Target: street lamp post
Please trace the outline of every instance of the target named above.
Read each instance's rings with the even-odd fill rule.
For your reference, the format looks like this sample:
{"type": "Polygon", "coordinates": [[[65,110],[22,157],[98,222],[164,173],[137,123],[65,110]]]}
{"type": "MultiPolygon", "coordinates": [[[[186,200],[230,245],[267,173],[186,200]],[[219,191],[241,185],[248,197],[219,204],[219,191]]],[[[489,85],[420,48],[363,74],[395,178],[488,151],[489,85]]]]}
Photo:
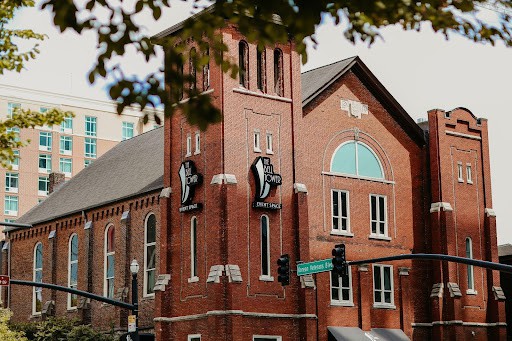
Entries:
{"type": "Polygon", "coordinates": [[[132,302],[133,308],[132,313],[135,317],[135,333],[134,331],[132,335],[134,341],[139,341],[138,320],[138,295],[137,276],[139,269],[139,265],[136,259],[133,259],[133,260],[130,265],[130,271],[132,275],[132,302]]]}

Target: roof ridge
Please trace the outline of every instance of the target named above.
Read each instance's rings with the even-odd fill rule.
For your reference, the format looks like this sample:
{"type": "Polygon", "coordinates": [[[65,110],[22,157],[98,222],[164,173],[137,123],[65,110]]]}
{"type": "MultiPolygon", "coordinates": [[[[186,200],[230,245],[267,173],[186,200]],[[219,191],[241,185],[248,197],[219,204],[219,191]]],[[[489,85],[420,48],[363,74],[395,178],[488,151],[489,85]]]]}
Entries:
{"type": "Polygon", "coordinates": [[[303,75],[311,71],[315,71],[326,67],[331,66],[338,63],[344,62],[348,60],[358,58],[358,55],[357,55],[350,57],[340,60],[324,65],[318,67],[302,72],[301,71],[301,75],[303,75]]]}

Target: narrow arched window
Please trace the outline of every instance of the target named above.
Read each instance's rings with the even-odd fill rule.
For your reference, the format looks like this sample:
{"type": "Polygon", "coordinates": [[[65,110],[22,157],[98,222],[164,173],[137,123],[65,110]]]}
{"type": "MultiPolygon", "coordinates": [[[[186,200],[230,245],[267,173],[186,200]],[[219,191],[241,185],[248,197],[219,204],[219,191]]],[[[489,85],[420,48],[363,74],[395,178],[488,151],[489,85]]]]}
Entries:
{"type": "Polygon", "coordinates": [[[246,42],[244,41],[240,41],[239,44],[239,81],[240,85],[248,89],[249,87],[249,63],[248,46],[246,42]]]}
{"type": "MultiPolygon", "coordinates": [[[[475,293],[474,278],[474,272],[473,265],[467,265],[467,275],[468,289],[468,293],[475,293]]],[[[468,258],[473,259],[472,240],[471,238],[467,237],[465,241],[466,243],[466,258],[468,258]]]]}
{"type": "MultiPolygon", "coordinates": [[[[68,287],[75,289],[77,289],[78,285],[78,238],[77,234],[72,234],[69,240],[68,253],[68,287]]],[[[78,296],[74,294],[68,294],[67,306],[69,310],[77,307],[78,300],[78,296]]]]}
{"type": "Polygon", "coordinates": [[[104,256],[105,254],[104,263],[104,296],[110,298],[114,298],[114,285],[115,263],[115,229],[113,225],[108,225],[105,231],[104,246],[104,256]]]}
{"type": "Polygon", "coordinates": [[[198,277],[197,266],[197,219],[196,217],[192,217],[191,222],[191,226],[190,230],[191,236],[191,245],[190,243],[191,248],[190,257],[191,265],[190,263],[191,269],[191,273],[189,277],[194,278],[198,277]]]}
{"type": "Polygon", "coordinates": [[[267,215],[262,215],[260,220],[261,240],[261,275],[264,277],[270,277],[270,248],[269,225],[269,219],[267,215]]]}
{"type": "Polygon", "coordinates": [[[196,63],[197,62],[196,57],[196,50],[197,49],[193,48],[190,50],[189,59],[189,65],[190,81],[189,88],[191,91],[195,91],[197,87],[196,63]]]}
{"type": "Polygon", "coordinates": [[[209,47],[207,46],[205,50],[205,56],[206,56],[208,60],[206,64],[203,67],[203,91],[205,91],[209,89],[210,85],[210,62],[209,57],[210,59],[209,51],[209,47]]]}
{"type": "MultiPolygon", "coordinates": [[[[34,248],[33,265],[33,281],[38,283],[42,283],[43,269],[43,253],[42,242],[38,242],[34,248]]],[[[33,315],[40,314],[42,309],[43,302],[42,301],[42,287],[33,287],[33,296],[32,313],[33,315]]]]}
{"type": "Polygon", "coordinates": [[[178,94],[178,100],[182,100],[184,96],[184,66],[183,57],[180,53],[178,60],[177,68],[178,76],[178,87],[179,85],[178,94]]]}
{"type": "Polygon", "coordinates": [[[264,48],[261,52],[258,48],[257,53],[257,83],[258,89],[262,91],[263,92],[265,92],[266,74],[266,55],[265,50],[264,48]]]}
{"type": "Polygon", "coordinates": [[[156,266],[156,216],[151,213],[146,217],[145,225],[144,258],[145,258],[144,277],[144,296],[149,296],[154,294],[154,293],[156,266]]]}
{"type": "Polygon", "coordinates": [[[279,49],[275,49],[274,52],[274,89],[276,94],[280,96],[284,96],[284,85],[283,62],[283,55],[281,50],[279,49]]]}

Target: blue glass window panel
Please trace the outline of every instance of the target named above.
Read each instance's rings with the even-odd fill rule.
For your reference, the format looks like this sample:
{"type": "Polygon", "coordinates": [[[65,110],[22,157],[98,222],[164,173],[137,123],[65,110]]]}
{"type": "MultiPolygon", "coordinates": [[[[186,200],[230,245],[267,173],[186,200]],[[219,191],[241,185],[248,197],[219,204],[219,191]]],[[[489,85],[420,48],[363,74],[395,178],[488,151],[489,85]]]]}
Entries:
{"type": "Polygon", "coordinates": [[[114,276],[114,256],[112,255],[108,255],[107,258],[107,273],[106,277],[109,278],[113,278],[114,276]]]}
{"type": "Polygon", "coordinates": [[[71,244],[71,261],[75,261],[78,260],[78,239],[77,235],[75,235],[72,237],[71,244]]]}
{"type": "Polygon", "coordinates": [[[340,173],[356,175],[356,157],[355,142],[348,142],[338,149],[332,161],[331,167],[331,171],[340,173]]]}
{"type": "Polygon", "coordinates": [[[70,267],[71,276],[70,277],[70,285],[71,287],[75,287],[77,285],[78,275],[78,264],[76,263],[72,263],[70,267]]]}
{"type": "Polygon", "coordinates": [[[36,265],[35,267],[39,269],[42,268],[42,263],[43,259],[42,254],[42,245],[40,244],[38,244],[36,248],[36,265]]]}
{"type": "Polygon", "coordinates": [[[359,143],[357,144],[358,162],[358,168],[359,176],[363,176],[383,179],[383,174],[378,160],[371,150],[367,147],[359,143]]]}

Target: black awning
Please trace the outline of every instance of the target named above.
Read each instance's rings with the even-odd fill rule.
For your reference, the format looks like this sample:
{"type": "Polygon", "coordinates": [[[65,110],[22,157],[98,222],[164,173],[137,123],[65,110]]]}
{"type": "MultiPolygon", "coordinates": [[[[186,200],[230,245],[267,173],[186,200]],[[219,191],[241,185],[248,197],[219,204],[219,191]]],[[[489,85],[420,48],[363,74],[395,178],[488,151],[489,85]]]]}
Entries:
{"type": "Polygon", "coordinates": [[[329,326],[328,329],[329,335],[328,340],[331,341],[369,341],[369,339],[361,329],[356,327],[337,327],[329,326]]]}

